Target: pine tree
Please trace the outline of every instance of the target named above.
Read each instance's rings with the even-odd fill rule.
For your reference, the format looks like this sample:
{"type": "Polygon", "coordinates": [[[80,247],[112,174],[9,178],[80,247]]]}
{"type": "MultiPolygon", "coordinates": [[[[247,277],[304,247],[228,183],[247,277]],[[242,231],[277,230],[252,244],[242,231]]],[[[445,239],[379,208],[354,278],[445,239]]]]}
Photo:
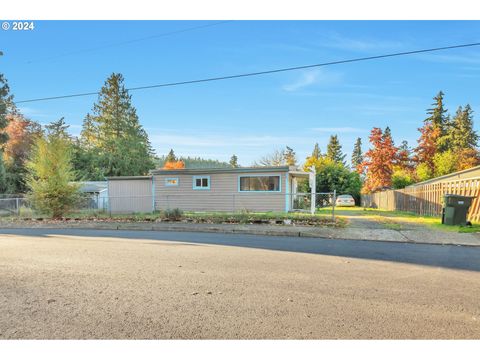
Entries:
{"type": "Polygon", "coordinates": [[[165,161],[163,165],[163,169],[184,169],[185,167],[185,162],[177,158],[175,154],[173,149],[171,149],[168,154],[165,158],[165,161]]]}
{"type": "Polygon", "coordinates": [[[424,121],[425,124],[431,124],[438,134],[436,141],[437,149],[440,152],[447,150],[449,146],[448,141],[448,136],[449,118],[446,114],[447,110],[444,105],[444,93],[441,91],[433,98],[434,102],[432,105],[432,108],[427,110],[428,117],[424,121]]]}
{"type": "Polygon", "coordinates": [[[341,146],[337,135],[331,135],[329,143],[327,147],[327,152],[326,157],[331,160],[339,163],[345,165],[344,158],[345,160],[345,156],[342,152],[342,146],[341,146]]]}
{"type": "Polygon", "coordinates": [[[297,161],[296,159],[296,155],[293,149],[288,146],[286,146],[286,148],[284,152],[284,157],[285,163],[289,166],[296,166],[297,161]]]}
{"type": "Polygon", "coordinates": [[[49,124],[45,126],[48,135],[61,137],[65,139],[71,139],[71,135],[68,132],[69,124],[68,126],[65,122],[64,117],[62,117],[56,121],[54,121],[49,124]]]}
{"type": "Polygon", "coordinates": [[[238,157],[234,154],[233,154],[229,162],[229,163],[233,168],[237,168],[239,167],[238,162],[238,157]]]}
{"type": "Polygon", "coordinates": [[[351,161],[351,166],[354,171],[358,171],[357,170],[359,166],[363,161],[363,155],[361,147],[362,146],[362,142],[360,137],[358,137],[355,142],[352,154],[351,161]]]}
{"type": "Polygon", "coordinates": [[[391,130],[389,126],[387,126],[384,131],[383,133],[383,137],[385,138],[389,137],[391,139],[392,143],[394,143],[393,138],[391,132],[391,130]]]}
{"type": "Polygon", "coordinates": [[[408,171],[412,170],[414,166],[412,158],[412,151],[409,146],[407,141],[405,139],[398,148],[397,158],[396,160],[396,164],[399,168],[399,169],[408,171]]]}
{"type": "Polygon", "coordinates": [[[176,162],[177,160],[177,158],[175,154],[173,149],[171,149],[168,154],[165,160],[167,162],[176,162]]]}
{"type": "Polygon", "coordinates": [[[93,113],[86,116],[83,127],[82,136],[82,144],[90,143],[90,150],[95,154],[96,168],[106,176],[144,175],[155,166],[152,161],[153,151],[148,136],[140,124],[136,111],[131,102],[131,98],[124,86],[124,79],[122,75],[113,73],[106,81],[99,94],[98,102],[93,105],[93,113]]]}
{"type": "Polygon", "coordinates": [[[452,123],[452,128],[450,133],[451,145],[452,149],[456,151],[460,151],[466,149],[476,149],[479,136],[473,128],[473,117],[472,115],[473,111],[469,105],[467,104],[463,110],[461,106],[458,108],[455,116],[452,123]]]}
{"type": "Polygon", "coordinates": [[[311,156],[315,159],[320,159],[322,155],[321,152],[320,148],[318,143],[315,143],[314,150],[313,148],[312,154],[311,156]]]}

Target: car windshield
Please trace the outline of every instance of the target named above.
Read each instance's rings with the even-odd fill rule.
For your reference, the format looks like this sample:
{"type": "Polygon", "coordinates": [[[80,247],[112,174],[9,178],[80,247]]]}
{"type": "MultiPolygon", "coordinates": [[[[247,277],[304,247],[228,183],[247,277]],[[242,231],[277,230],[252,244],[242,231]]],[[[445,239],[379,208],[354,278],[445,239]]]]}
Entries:
{"type": "Polygon", "coordinates": [[[352,198],[352,196],[350,195],[341,195],[337,198],[348,199],[352,198]]]}

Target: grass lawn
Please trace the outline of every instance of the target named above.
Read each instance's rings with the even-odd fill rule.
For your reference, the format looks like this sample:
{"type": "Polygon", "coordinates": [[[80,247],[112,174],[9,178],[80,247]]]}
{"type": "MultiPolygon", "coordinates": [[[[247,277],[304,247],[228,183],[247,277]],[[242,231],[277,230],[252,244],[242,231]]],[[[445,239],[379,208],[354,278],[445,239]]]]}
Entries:
{"type": "MultiPolygon", "coordinates": [[[[383,223],[387,229],[402,230],[402,225],[408,225],[408,224],[424,226],[432,229],[444,231],[464,233],[471,233],[480,232],[480,224],[474,222],[471,227],[459,226],[452,226],[441,224],[441,220],[439,217],[425,216],[421,216],[411,212],[401,211],[389,211],[371,208],[355,207],[335,207],[335,215],[346,218],[351,217],[362,217],[383,223]]],[[[320,214],[331,214],[331,208],[323,208],[316,211],[320,214]]]]}

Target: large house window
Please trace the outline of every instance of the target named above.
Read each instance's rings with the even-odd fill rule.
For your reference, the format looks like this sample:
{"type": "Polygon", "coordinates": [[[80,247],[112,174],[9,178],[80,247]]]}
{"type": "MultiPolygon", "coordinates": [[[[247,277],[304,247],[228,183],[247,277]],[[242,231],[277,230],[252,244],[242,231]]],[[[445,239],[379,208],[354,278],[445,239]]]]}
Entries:
{"type": "Polygon", "coordinates": [[[241,176],[239,182],[239,191],[265,191],[280,192],[280,176],[241,176]]]}
{"type": "Polygon", "coordinates": [[[194,176],[193,179],[193,189],[198,190],[206,190],[210,189],[210,177],[208,176],[194,176]]]}

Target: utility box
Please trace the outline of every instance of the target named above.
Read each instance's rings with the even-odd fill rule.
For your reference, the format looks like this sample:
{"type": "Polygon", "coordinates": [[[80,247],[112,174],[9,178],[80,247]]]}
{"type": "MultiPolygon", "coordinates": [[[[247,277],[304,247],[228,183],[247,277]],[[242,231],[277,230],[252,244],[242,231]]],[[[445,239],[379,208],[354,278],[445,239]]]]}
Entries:
{"type": "Polygon", "coordinates": [[[444,199],[444,206],[442,214],[442,224],[451,225],[460,225],[465,226],[467,223],[467,214],[472,202],[475,197],[457,195],[453,194],[445,194],[444,199]]]}

